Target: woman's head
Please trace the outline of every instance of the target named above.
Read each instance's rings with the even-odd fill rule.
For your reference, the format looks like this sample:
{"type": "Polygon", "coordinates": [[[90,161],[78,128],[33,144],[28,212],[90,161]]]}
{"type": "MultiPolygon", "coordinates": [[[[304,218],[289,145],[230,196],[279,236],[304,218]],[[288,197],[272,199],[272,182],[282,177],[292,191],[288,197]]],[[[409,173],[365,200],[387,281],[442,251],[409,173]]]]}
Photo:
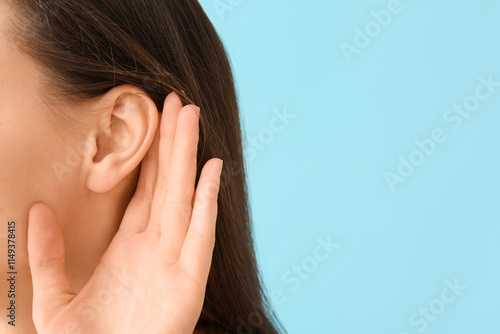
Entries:
{"type": "MultiPolygon", "coordinates": [[[[2,192],[15,191],[34,200],[61,203],[55,212],[68,219],[82,213],[83,208],[98,208],[104,216],[110,209],[118,222],[133,192],[141,161],[153,139],[165,98],[170,92],[175,91],[184,103],[191,103],[201,107],[197,181],[204,163],[215,156],[225,161],[219,196],[216,245],[200,324],[236,333],[242,329],[241,322],[251,323],[253,333],[276,333],[262,289],[255,259],[248,207],[238,107],[230,65],[222,43],[199,3],[193,0],[78,0],[1,0],[0,5],[0,98],[2,161],[1,181],[10,179],[2,192]],[[21,175],[28,181],[13,180],[21,175]]],[[[112,235],[117,226],[93,226],[80,222],[80,228],[67,227],[65,238],[81,238],[91,226],[101,233],[112,235]]],[[[99,255],[104,249],[87,251],[99,255]]],[[[80,252],[76,245],[73,252],[80,252]]]]}

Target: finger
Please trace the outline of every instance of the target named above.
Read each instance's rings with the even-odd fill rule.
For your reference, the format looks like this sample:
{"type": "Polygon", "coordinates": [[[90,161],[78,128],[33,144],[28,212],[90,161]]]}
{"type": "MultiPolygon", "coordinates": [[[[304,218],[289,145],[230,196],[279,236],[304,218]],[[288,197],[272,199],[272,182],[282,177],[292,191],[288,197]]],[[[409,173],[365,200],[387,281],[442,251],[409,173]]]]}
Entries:
{"type": "MultiPolygon", "coordinates": [[[[158,155],[160,134],[158,128],[155,133],[155,136],[153,141],[141,164],[139,179],[136,190],[128,206],[121,224],[120,226],[119,233],[127,233],[134,234],[142,232],[146,230],[150,216],[153,196],[157,180],[158,166],[158,155]]],[[[162,117],[160,113],[159,118],[160,125],[162,117]]]]}
{"type": "Polygon", "coordinates": [[[178,114],[182,107],[182,102],[179,97],[174,91],[167,96],[164,105],[163,113],[160,125],[159,138],[158,165],[157,180],[154,192],[152,205],[151,206],[151,218],[148,226],[148,230],[160,233],[160,219],[167,186],[168,175],[171,163],[171,154],[174,140],[176,133],[178,114]]]}
{"type": "Polygon", "coordinates": [[[200,278],[204,282],[208,279],[211,263],[213,250],[215,242],[217,213],[218,207],[217,202],[220,185],[220,176],[222,168],[222,160],[218,159],[212,159],[205,164],[200,176],[200,180],[196,192],[194,205],[190,224],[180,257],[180,261],[188,274],[192,277],[200,278]]]}
{"type": "Polygon", "coordinates": [[[36,324],[40,325],[45,323],[64,306],[66,305],[74,298],[75,294],[70,285],[65,272],[65,256],[64,239],[54,212],[47,204],[37,203],[31,207],[29,212],[28,227],[28,238],[27,243],[29,264],[32,276],[33,292],[33,318],[36,324]]]}
{"type": "Polygon", "coordinates": [[[168,179],[167,189],[164,206],[162,213],[161,224],[162,237],[172,255],[178,257],[185,239],[189,224],[193,205],[193,198],[195,191],[195,185],[197,162],[197,154],[199,135],[199,108],[193,105],[189,105],[181,109],[179,116],[171,159],[172,162],[168,179]]]}

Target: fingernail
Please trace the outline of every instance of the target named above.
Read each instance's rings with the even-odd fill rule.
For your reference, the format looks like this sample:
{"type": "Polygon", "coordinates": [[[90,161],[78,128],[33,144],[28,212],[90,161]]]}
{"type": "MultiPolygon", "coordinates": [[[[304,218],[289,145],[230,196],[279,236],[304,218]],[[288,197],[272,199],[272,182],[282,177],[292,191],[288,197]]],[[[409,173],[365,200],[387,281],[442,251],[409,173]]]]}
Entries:
{"type": "Polygon", "coordinates": [[[223,166],[223,160],[221,159],[220,158],[221,162],[219,176],[220,177],[222,172],[223,166]]]}

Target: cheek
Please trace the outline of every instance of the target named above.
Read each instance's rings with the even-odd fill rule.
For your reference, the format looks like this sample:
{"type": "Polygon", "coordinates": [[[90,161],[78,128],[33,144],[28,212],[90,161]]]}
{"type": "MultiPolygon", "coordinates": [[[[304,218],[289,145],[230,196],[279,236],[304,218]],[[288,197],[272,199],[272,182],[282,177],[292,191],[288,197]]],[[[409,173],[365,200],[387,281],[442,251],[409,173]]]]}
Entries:
{"type": "Polygon", "coordinates": [[[0,59],[0,214],[3,207],[10,208],[22,206],[23,211],[27,204],[31,204],[37,200],[57,202],[64,199],[65,193],[73,191],[77,173],[75,166],[75,157],[68,153],[66,146],[75,146],[68,136],[55,132],[52,123],[45,117],[52,112],[43,102],[40,94],[44,94],[44,87],[39,84],[37,79],[39,75],[37,67],[31,59],[21,53],[8,52],[3,50],[0,45],[2,52],[0,59]]]}
{"type": "Polygon", "coordinates": [[[2,120],[0,130],[0,184],[0,199],[4,201],[27,201],[42,200],[55,195],[51,193],[58,193],[72,183],[77,165],[78,157],[67,150],[68,142],[54,131],[50,123],[37,111],[26,109],[17,109],[15,113],[2,113],[2,120]]]}

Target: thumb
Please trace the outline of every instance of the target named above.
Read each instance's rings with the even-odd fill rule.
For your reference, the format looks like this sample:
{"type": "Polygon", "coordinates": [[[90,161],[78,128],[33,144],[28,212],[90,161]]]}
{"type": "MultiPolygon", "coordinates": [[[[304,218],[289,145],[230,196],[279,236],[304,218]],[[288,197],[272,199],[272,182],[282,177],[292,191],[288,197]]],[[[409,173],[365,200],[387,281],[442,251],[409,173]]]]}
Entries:
{"type": "Polygon", "coordinates": [[[65,251],[63,235],[60,229],[55,213],[48,205],[41,203],[37,203],[31,207],[29,212],[28,227],[28,239],[27,243],[29,263],[32,277],[33,291],[33,317],[35,323],[48,321],[73,299],[75,294],[70,285],[65,272],[65,251]]]}

